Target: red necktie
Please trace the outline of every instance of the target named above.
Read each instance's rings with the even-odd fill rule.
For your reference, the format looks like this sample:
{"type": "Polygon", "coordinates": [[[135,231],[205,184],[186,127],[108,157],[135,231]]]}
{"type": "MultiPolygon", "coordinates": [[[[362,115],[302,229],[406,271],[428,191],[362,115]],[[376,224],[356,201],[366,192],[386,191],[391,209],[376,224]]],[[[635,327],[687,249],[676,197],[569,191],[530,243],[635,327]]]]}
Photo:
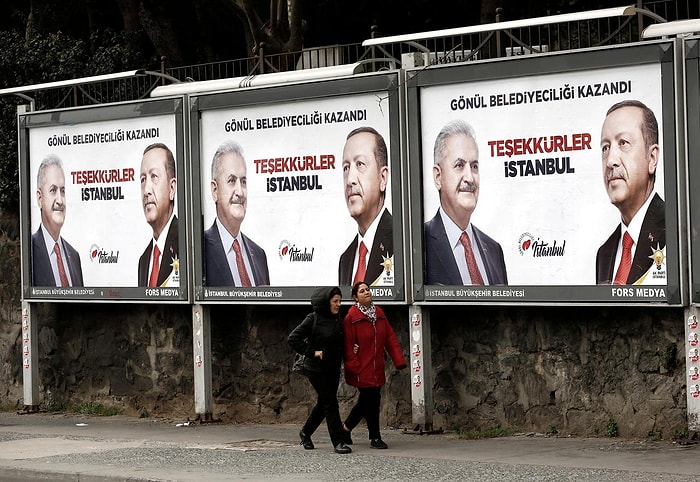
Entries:
{"type": "Polygon", "coordinates": [[[462,233],[459,239],[464,248],[465,255],[467,266],[472,283],[472,285],[484,285],[484,282],[479,270],[471,245],[470,240],[466,232],[462,232],[462,233]]]}
{"type": "Polygon", "coordinates": [[[56,242],[54,246],[54,251],[56,255],[57,259],[57,265],[62,288],[63,287],[68,287],[70,284],[66,273],[61,254],[60,248],[58,243],[56,242]]]}
{"type": "Polygon", "coordinates": [[[233,246],[234,251],[236,256],[236,262],[242,286],[245,287],[250,287],[251,283],[250,279],[246,270],[239,243],[237,239],[234,239],[233,246]]]}
{"type": "Polygon", "coordinates": [[[613,284],[616,285],[626,285],[632,262],[631,249],[634,243],[628,232],[625,232],[623,236],[623,249],[620,262],[613,284]]]}
{"type": "Polygon", "coordinates": [[[361,281],[365,281],[366,269],[366,263],[367,249],[364,243],[360,242],[359,248],[358,265],[354,279],[353,284],[361,281]]]}
{"type": "Polygon", "coordinates": [[[160,251],[157,245],[155,245],[153,251],[153,261],[151,273],[148,286],[151,287],[156,287],[159,273],[160,255],[160,251]]]}

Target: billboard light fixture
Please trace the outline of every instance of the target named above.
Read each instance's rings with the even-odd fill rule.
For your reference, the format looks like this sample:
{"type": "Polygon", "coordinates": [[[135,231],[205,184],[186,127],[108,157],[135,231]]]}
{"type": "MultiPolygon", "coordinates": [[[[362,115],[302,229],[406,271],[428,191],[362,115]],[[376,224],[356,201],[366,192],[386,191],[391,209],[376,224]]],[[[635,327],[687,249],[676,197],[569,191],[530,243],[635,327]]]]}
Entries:
{"type": "MultiPolygon", "coordinates": [[[[175,95],[209,93],[219,91],[233,90],[254,87],[280,85],[286,83],[317,80],[325,80],[353,75],[364,71],[364,65],[367,61],[355,62],[357,63],[309,69],[279,72],[204,81],[185,82],[155,87],[149,96],[154,97],[162,97],[175,95]]],[[[379,59],[370,59],[377,62],[379,59]]]]}
{"type": "MultiPolygon", "coordinates": [[[[51,82],[10,88],[0,89],[0,96],[24,94],[26,93],[65,87],[69,87],[86,84],[110,81],[152,74],[148,71],[141,69],[136,70],[79,78],[51,82]]],[[[159,73],[157,75],[163,75],[159,73]]]]}
{"type": "Polygon", "coordinates": [[[645,28],[642,33],[642,38],[645,39],[650,38],[665,37],[675,35],[685,36],[700,32],[700,19],[689,19],[651,25],[645,28]]]}
{"type": "Polygon", "coordinates": [[[413,34],[407,34],[363,40],[362,46],[367,47],[395,43],[401,43],[455,36],[492,32],[513,29],[533,27],[554,24],[624,16],[630,16],[641,14],[649,17],[659,22],[667,22],[664,18],[648,10],[638,8],[634,5],[618,7],[533,18],[462,27],[438,30],[413,34]]]}

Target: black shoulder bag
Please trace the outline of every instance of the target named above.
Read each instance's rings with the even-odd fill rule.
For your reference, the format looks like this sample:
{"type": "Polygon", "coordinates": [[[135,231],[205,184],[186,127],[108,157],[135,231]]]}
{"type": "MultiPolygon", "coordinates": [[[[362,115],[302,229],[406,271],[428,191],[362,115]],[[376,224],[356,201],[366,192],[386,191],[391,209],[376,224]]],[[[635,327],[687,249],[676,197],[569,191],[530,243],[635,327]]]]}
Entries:
{"type": "MultiPolygon", "coordinates": [[[[294,360],[292,368],[292,372],[298,373],[306,376],[305,368],[306,354],[295,353],[294,360]]],[[[310,337],[305,340],[309,343],[313,338],[316,326],[317,316],[315,312],[313,314],[313,320],[311,333],[310,337]]]]}

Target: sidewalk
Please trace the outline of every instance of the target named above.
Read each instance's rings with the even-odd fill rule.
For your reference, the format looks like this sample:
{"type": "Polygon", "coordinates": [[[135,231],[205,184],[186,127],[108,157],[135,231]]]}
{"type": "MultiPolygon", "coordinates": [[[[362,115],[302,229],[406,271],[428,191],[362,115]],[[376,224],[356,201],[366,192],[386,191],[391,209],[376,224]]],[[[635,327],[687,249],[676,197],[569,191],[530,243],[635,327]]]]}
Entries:
{"type": "Polygon", "coordinates": [[[634,441],[605,438],[561,438],[523,435],[475,441],[458,440],[453,434],[415,435],[385,428],[382,434],[390,449],[370,450],[366,432],[359,426],[353,433],[353,453],[348,455],[334,454],[324,424],[314,436],[315,450],[305,451],[299,446],[298,425],[279,425],[188,424],[121,417],[90,417],[44,413],[20,415],[0,411],[0,481],[69,481],[92,482],[132,481],[204,481],[258,480],[273,481],[448,480],[509,481],[520,480],[633,481],[694,481],[700,473],[700,445],[682,445],[665,441],[634,441]]]}

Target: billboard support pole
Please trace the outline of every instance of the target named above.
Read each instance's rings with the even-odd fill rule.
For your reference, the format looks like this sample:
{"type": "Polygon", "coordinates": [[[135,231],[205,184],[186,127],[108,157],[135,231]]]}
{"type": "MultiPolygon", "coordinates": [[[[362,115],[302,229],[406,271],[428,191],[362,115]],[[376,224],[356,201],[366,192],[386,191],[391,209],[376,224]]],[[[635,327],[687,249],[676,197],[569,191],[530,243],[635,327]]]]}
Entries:
{"type": "Polygon", "coordinates": [[[23,397],[24,407],[21,413],[31,413],[39,411],[38,367],[38,348],[37,325],[35,321],[31,304],[26,301],[22,301],[22,356],[23,378],[23,397]]]}
{"type": "Polygon", "coordinates": [[[209,307],[201,304],[194,304],[192,310],[193,336],[194,387],[195,409],[198,421],[205,422],[212,421],[212,396],[211,343],[210,314],[209,307]]]}
{"type": "MultiPolygon", "coordinates": [[[[38,347],[37,324],[34,318],[34,312],[31,303],[23,299],[21,302],[22,330],[22,365],[23,387],[23,410],[19,413],[33,413],[39,411],[40,397],[38,383],[38,347]]],[[[20,97],[28,101],[30,104],[22,104],[17,106],[17,112],[18,116],[23,113],[33,111],[34,109],[34,100],[23,94],[16,94],[20,97]]],[[[23,287],[24,285],[24,277],[28,274],[23,271],[22,275],[23,287]]],[[[26,216],[21,216],[20,223],[26,221],[26,216]]],[[[19,138],[18,146],[22,145],[19,138]]],[[[22,189],[20,185],[20,198],[22,189]]]]}
{"type": "Polygon", "coordinates": [[[422,434],[435,432],[433,428],[433,417],[432,370],[431,361],[432,357],[431,346],[429,309],[416,305],[409,305],[409,334],[410,338],[409,345],[410,349],[409,360],[412,406],[412,422],[416,425],[415,432],[422,434]]]}

